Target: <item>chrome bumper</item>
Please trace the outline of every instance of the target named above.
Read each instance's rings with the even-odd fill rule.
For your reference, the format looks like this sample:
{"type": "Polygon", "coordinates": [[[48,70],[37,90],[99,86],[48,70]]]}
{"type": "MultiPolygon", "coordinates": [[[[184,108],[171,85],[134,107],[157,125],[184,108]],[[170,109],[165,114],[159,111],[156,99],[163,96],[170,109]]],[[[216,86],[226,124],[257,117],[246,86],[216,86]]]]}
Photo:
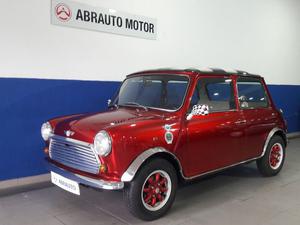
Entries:
{"type": "Polygon", "coordinates": [[[109,181],[105,181],[100,179],[95,179],[87,177],[77,174],[73,173],[56,166],[56,165],[53,164],[46,160],[45,163],[48,170],[58,174],[71,180],[75,181],[80,184],[99,189],[114,190],[122,189],[124,187],[124,183],[122,182],[109,181]]]}

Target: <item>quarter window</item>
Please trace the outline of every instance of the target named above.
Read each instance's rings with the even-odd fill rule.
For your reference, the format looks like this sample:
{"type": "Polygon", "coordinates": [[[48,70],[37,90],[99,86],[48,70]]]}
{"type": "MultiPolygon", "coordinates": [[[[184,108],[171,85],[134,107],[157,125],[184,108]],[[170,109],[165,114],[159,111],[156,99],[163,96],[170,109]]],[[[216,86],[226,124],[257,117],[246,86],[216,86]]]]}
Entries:
{"type": "Polygon", "coordinates": [[[218,112],[231,110],[236,108],[234,97],[234,93],[233,88],[232,79],[228,78],[201,78],[198,82],[192,97],[190,108],[194,105],[199,104],[204,105],[202,104],[208,105],[210,112],[218,112]]]}
{"type": "Polygon", "coordinates": [[[243,109],[247,109],[260,108],[268,107],[268,99],[264,88],[259,79],[253,78],[239,78],[237,81],[238,94],[240,107],[243,109]]]}

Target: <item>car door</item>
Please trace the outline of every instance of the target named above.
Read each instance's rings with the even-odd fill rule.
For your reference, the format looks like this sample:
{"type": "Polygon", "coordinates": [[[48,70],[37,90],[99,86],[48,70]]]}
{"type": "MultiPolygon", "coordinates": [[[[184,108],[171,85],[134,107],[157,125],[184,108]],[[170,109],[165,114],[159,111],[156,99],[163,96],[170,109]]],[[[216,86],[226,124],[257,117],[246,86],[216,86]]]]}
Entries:
{"type": "Polygon", "coordinates": [[[245,136],[244,130],[246,125],[244,122],[243,114],[237,110],[234,92],[234,85],[233,79],[229,76],[222,77],[211,77],[199,78],[192,97],[190,105],[190,111],[193,105],[208,106],[210,112],[206,115],[195,115],[186,121],[188,147],[187,148],[187,152],[189,159],[189,175],[193,176],[210,171],[225,167],[231,165],[240,161],[242,156],[240,151],[243,140],[245,136]]]}
{"type": "Polygon", "coordinates": [[[261,155],[266,138],[269,133],[276,123],[276,115],[274,112],[267,94],[261,79],[252,77],[239,77],[237,80],[237,88],[239,99],[239,103],[241,111],[243,114],[247,123],[247,126],[245,131],[246,137],[245,142],[243,146],[244,158],[248,159],[257,157],[261,155]]]}

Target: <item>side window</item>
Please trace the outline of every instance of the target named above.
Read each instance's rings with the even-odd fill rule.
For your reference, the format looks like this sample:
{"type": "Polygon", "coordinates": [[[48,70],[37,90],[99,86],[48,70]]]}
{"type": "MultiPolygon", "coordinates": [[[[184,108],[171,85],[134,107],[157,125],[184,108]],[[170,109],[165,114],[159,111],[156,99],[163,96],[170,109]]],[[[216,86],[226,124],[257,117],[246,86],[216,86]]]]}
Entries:
{"type": "Polygon", "coordinates": [[[191,101],[191,107],[196,104],[204,105],[202,104],[208,105],[210,112],[217,112],[228,111],[234,109],[236,109],[232,79],[226,78],[201,78],[198,82],[191,101]]]}
{"type": "Polygon", "coordinates": [[[243,109],[263,108],[268,107],[268,99],[264,88],[260,80],[256,78],[239,78],[237,81],[237,85],[239,100],[240,107],[243,109]]]}

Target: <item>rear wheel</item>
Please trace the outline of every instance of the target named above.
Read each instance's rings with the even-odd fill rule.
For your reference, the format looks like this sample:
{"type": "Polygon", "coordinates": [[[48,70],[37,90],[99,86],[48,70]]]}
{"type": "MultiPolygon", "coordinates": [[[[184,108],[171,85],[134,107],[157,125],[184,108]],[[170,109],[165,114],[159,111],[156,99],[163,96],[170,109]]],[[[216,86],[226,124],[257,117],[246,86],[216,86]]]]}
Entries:
{"type": "Polygon", "coordinates": [[[124,198],[126,202],[130,212],[137,217],[144,220],[154,220],[164,215],[171,207],[174,201],[177,187],[177,175],[173,165],[166,160],[158,158],[152,160],[147,163],[139,170],[134,179],[134,180],[127,184],[126,184],[124,192],[124,198]]]}
{"type": "Polygon", "coordinates": [[[285,158],[285,144],[283,140],[280,136],[273,136],[268,145],[264,156],[261,158],[257,160],[257,166],[261,174],[265,176],[274,176],[278,174],[282,168],[285,158]]]}

